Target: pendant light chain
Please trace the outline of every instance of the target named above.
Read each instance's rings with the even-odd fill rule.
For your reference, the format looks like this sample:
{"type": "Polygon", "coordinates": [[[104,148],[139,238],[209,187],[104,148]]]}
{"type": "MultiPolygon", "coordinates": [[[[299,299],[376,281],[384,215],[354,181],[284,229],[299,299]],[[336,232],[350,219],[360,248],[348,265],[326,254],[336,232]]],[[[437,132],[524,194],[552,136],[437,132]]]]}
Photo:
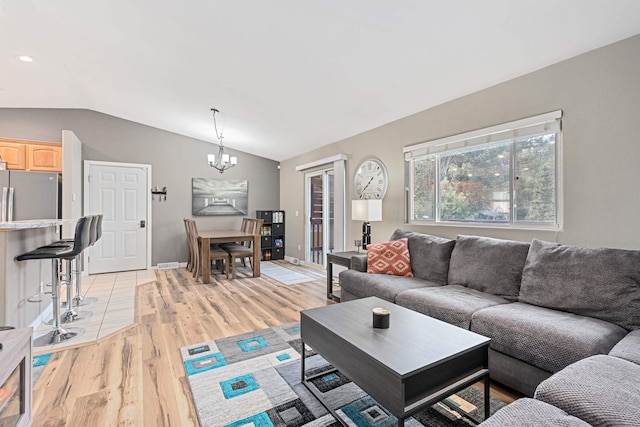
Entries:
{"type": "Polygon", "coordinates": [[[237,165],[237,157],[228,155],[224,153],[224,147],[223,140],[224,136],[222,132],[218,132],[216,117],[216,113],[219,113],[219,109],[211,108],[212,113],[213,111],[214,128],[216,136],[219,142],[219,147],[217,156],[212,154],[208,154],[208,162],[210,166],[218,170],[221,174],[225,172],[224,171],[237,165]]]}

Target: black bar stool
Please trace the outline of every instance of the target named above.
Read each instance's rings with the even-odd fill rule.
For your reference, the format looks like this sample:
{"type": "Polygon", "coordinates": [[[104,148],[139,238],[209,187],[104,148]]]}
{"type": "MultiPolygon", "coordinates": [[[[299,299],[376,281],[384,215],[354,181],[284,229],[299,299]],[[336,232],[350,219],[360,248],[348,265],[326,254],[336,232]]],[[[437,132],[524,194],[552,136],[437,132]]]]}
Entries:
{"type": "MultiPolygon", "coordinates": [[[[60,309],[60,268],[62,260],[70,262],[88,246],[89,241],[91,217],[83,217],[78,220],[75,231],[73,247],[69,248],[44,247],[19,255],[16,259],[17,261],[50,259],[52,262],[52,294],[53,316],[53,327],[51,331],[33,340],[33,346],[43,346],[60,343],[60,342],[72,339],[83,334],[85,329],[79,328],[64,328],[61,326],[60,309]]],[[[70,268],[68,268],[68,274],[70,277],[70,268]]]]}
{"type": "MultiPolygon", "coordinates": [[[[66,285],[66,302],[59,304],[66,309],[59,319],[60,323],[69,323],[87,319],[94,314],[90,311],[76,311],[73,307],[73,280],[76,284],[81,281],[83,258],[82,251],[72,260],[66,260],[65,269],[65,277],[63,281],[66,285]]],[[[71,250],[73,247],[75,239],[73,240],[66,239],[54,242],[41,248],[46,250],[50,249],[71,250]]],[[[92,234],[97,226],[97,218],[94,216],[87,216],[90,221],[89,228],[88,245],[94,237],[92,234]]],[[[55,319],[53,318],[44,323],[52,325],[55,319]]]]}
{"type": "MultiPolygon", "coordinates": [[[[78,266],[77,262],[79,261],[82,267],[76,269],[80,272],[76,274],[76,293],[73,299],[73,305],[77,307],[91,304],[99,300],[97,297],[86,297],[82,295],[81,282],[81,274],[84,269],[84,257],[80,255],[76,263],[76,267],[78,266]]],[[[99,214],[93,216],[91,224],[90,241],[89,246],[93,246],[100,238],[102,234],[102,223],[103,215],[99,214]]]]}
{"type": "MultiPolygon", "coordinates": [[[[82,294],[82,273],[84,270],[84,258],[81,252],[76,258],[74,262],[74,268],[73,272],[75,284],[75,294],[70,305],[68,296],[66,301],[61,303],[61,306],[66,308],[70,306],[75,307],[83,306],[91,304],[97,301],[98,297],[84,297],[82,294]]],[[[102,214],[89,216],[91,218],[90,231],[90,239],[89,246],[93,246],[101,235],[102,214]]],[[[73,239],[62,239],[44,247],[51,248],[55,247],[60,248],[67,247],[72,248],[74,241],[73,239]]],[[[82,312],[85,313],[84,318],[89,317],[85,315],[89,312],[82,312]]],[[[66,295],[70,295],[69,291],[66,295]]],[[[67,321],[63,320],[63,324],[67,321]]],[[[66,317],[63,314],[63,319],[66,317]]]]}

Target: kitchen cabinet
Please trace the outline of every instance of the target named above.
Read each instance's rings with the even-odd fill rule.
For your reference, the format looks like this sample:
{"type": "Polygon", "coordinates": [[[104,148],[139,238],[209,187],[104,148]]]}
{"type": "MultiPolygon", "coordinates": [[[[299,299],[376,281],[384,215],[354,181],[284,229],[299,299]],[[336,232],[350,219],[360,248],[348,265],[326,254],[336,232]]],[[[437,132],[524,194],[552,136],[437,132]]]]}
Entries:
{"type": "Polygon", "coordinates": [[[7,162],[6,169],[13,170],[26,170],[26,151],[25,144],[21,143],[15,143],[0,139],[0,155],[3,161],[7,162]]]}
{"type": "Polygon", "coordinates": [[[36,142],[4,138],[0,138],[0,155],[3,160],[7,162],[7,169],[12,170],[40,171],[53,172],[62,172],[62,145],[58,143],[36,142]]]}
{"type": "Polygon", "coordinates": [[[57,144],[27,144],[26,147],[27,171],[33,171],[62,172],[62,146],[57,144]]]}

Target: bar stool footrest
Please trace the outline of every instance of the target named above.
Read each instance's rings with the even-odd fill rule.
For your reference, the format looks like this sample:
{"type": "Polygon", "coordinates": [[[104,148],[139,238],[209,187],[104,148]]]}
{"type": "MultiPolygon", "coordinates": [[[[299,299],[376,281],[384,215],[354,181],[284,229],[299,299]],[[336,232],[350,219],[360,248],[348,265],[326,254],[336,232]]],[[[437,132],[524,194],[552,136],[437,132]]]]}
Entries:
{"type": "Polygon", "coordinates": [[[37,303],[42,302],[48,300],[52,298],[52,292],[46,292],[44,293],[39,293],[31,296],[27,298],[27,301],[33,303],[37,303]]]}

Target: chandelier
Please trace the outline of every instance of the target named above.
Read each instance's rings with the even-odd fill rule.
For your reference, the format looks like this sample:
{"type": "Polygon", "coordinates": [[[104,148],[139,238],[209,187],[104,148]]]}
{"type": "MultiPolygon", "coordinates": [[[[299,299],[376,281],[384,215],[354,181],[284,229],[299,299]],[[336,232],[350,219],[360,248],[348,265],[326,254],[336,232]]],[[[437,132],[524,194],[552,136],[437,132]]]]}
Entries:
{"type": "Polygon", "coordinates": [[[216,137],[219,141],[219,146],[217,155],[211,154],[208,155],[208,162],[210,166],[218,170],[221,174],[225,172],[224,171],[237,165],[237,157],[233,156],[230,156],[224,152],[223,137],[224,139],[222,132],[218,133],[217,125],[216,120],[216,113],[219,113],[219,110],[214,108],[210,108],[213,113],[214,126],[216,137]]]}

